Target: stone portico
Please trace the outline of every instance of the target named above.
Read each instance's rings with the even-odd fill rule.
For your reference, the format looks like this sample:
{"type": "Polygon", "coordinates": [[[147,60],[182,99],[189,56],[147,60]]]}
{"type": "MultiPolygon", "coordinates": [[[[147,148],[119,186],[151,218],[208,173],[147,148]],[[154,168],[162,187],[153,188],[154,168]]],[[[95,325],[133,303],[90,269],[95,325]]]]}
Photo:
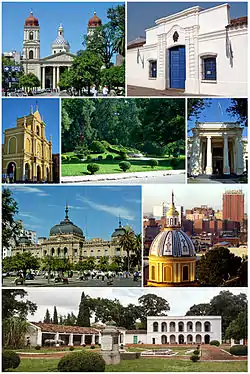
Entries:
{"type": "Polygon", "coordinates": [[[247,169],[244,161],[247,158],[245,154],[247,147],[244,148],[242,134],[244,127],[240,126],[238,122],[207,122],[205,123],[196,123],[195,127],[192,130],[192,135],[188,140],[189,173],[192,175],[198,175],[202,174],[211,175],[228,175],[233,174],[240,175],[247,169]]]}

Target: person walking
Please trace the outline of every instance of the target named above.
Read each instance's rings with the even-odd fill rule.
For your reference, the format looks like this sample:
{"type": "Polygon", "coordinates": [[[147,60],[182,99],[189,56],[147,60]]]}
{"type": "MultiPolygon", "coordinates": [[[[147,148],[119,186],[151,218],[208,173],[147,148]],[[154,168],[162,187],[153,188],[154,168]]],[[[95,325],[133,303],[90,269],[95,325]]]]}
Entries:
{"type": "Polygon", "coordinates": [[[106,84],[103,88],[103,96],[108,96],[109,91],[107,86],[106,84]]]}

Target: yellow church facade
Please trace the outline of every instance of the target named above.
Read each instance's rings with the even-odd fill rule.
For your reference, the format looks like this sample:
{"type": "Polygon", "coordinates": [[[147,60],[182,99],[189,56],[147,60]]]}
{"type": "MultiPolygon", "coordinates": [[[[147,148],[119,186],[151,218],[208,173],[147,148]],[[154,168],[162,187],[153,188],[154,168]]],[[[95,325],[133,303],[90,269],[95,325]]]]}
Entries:
{"type": "Polygon", "coordinates": [[[187,234],[181,230],[179,219],[179,214],[174,205],[174,196],[172,193],[172,204],[167,214],[167,224],[163,231],[156,236],[151,245],[149,253],[149,274],[147,282],[147,286],[161,287],[186,286],[197,286],[196,275],[196,255],[194,246],[191,240],[187,234]]]}
{"type": "Polygon", "coordinates": [[[53,165],[52,156],[52,139],[48,140],[47,141],[45,132],[46,124],[43,122],[37,106],[35,113],[31,108],[30,114],[26,116],[17,119],[16,127],[6,129],[4,132],[4,138],[2,162],[3,179],[10,182],[53,182],[53,174],[52,169],[53,165]]]}

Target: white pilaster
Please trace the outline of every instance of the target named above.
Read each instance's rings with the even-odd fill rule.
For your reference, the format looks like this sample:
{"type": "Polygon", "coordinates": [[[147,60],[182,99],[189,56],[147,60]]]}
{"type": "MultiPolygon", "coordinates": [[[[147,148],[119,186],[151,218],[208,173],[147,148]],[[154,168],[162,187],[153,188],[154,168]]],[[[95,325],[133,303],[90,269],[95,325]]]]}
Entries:
{"type": "Polygon", "coordinates": [[[95,335],[93,334],[92,333],[91,344],[95,344],[95,335]]]}
{"type": "Polygon", "coordinates": [[[84,345],[85,343],[85,335],[84,333],[81,337],[81,345],[84,345]]]}
{"type": "Polygon", "coordinates": [[[45,67],[42,67],[42,89],[45,89],[45,67]]]}
{"type": "Polygon", "coordinates": [[[206,169],[206,173],[207,175],[211,175],[212,173],[212,140],[211,136],[207,136],[207,158],[206,169]]]}
{"type": "Polygon", "coordinates": [[[53,83],[52,88],[55,89],[56,87],[56,68],[57,67],[53,66],[53,74],[52,79],[53,83]]]}
{"type": "Polygon", "coordinates": [[[228,143],[228,135],[226,134],[224,134],[224,147],[223,151],[224,149],[223,164],[223,174],[229,175],[230,173],[229,160],[228,143]]]}
{"type": "Polygon", "coordinates": [[[60,73],[59,75],[60,71],[60,67],[59,66],[56,68],[57,74],[57,88],[59,88],[58,85],[60,78],[60,73]]]}
{"type": "Polygon", "coordinates": [[[73,334],[70,334],[69,337],[69,344],[67,345],[72,346],[73,346],[73,334]]]}

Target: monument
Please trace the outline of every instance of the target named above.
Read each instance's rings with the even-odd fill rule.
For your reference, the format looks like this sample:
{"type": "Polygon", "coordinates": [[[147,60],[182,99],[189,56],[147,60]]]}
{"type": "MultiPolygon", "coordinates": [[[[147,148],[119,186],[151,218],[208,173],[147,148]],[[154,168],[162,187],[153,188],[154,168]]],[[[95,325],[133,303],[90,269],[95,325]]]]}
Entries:
{"type": "Polygon", "coordinates": [[[104,360],[107,365],[113,365],[118,364],[120,363],[119,342],[119,336],[120,334],[116,326],[115,322],[110,319],[112,318],[110,318],[101,334],[102,335],[101,342],[101,353],[104,360]]]}

